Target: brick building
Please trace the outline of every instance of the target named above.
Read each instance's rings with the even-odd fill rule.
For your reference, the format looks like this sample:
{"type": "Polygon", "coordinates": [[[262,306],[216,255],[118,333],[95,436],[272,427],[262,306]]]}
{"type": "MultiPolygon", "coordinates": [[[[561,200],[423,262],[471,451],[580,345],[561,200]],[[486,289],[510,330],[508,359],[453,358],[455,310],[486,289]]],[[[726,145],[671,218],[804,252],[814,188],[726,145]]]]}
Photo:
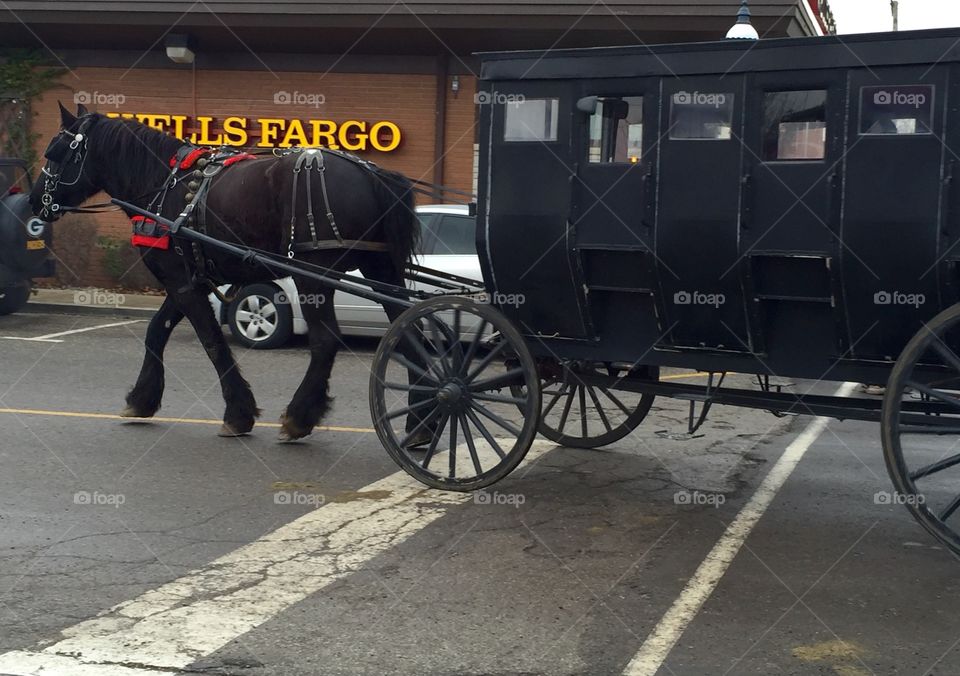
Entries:
{"type": "MultiPolygon", "coordinates": [[[[538,0],[432,1],[401,3],[354,0],[337,2],[292,0],[209,0],[203,4],[182,0],[7,0],[0,8],[0,44],[7,48],[35,48],[54,55],[68,69],[57,86],[34,102],[34,130],[44,142],[58,129],[57,101],[80,101],[102,113],[150,115],[149,122],[196,141],[265,147],[306,141],[337,145],[416,178],[472,191],[475,171],[475,51],[713,40],[724,36],[737,11],[740,0],[650,0],[549,3],[538,0]],[[186,45],[193,55],[192,63],[175,63],[166,53],[169,44],[186,45]]],[[[819,35],[833,28],[825,0],[752,0],[753,23],[763,37],[819,35]]],[[[123,238],[129,226],[123,219],[103,217],[99,232],[123,238]]],[[[110,284],[95,268],[87,276],[89,284],[110,284]]]]}

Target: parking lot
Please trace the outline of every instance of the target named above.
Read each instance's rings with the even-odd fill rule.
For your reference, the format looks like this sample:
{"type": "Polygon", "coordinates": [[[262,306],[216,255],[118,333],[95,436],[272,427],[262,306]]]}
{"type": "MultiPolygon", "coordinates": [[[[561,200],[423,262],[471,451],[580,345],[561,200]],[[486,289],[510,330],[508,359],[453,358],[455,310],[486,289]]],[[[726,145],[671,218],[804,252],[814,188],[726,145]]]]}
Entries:
{"type": "MultiPolygon", "coordinates": [[[[306,367],[307,355],[298,343],[277,351],[234,350],[264,413],[253,434],[236,440],[216,437],[223,406],[215,374],[187,325],[178,327],[168,349],[164,407],[154,422],[130,422],[116,416],[140,366],[143,317],[42,311],[0,318],[0,425],[0,674],[385,674],[960,674],[957,561],[886,497],[890,491],[876,427],[865,423],[819,423],[807,417],[776,418],[763,412],[719,408],[699,434],[685,438],[686,405],[658,400],[652,416],[629,438],[601,451],[580,451],[538,441],[524,465],[482,495],[430,491],[397,471],[370,426],[366,387],[375,340],[346,342],[333,373],[334,408],[324,427],[302,443],[276,444],[277,420],[306,367]]],[[[829,394],[840,384],[812,385],[829,394]]]]}

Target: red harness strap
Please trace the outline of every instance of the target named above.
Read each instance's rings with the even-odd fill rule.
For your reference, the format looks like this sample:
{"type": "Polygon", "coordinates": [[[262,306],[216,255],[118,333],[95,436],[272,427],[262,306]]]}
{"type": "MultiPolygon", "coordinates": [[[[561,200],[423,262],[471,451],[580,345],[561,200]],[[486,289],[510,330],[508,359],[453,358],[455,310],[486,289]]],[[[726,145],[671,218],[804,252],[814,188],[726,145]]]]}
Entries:
{"type": "Polygon", "coordinates": [[[155,233],[160,226],[154,220],[148,219],[141,215],[135,215],[130,218],[134,231],[131,237],[131,245],[136,246],[164,250],[168,250],[170,245],[170,234],[163,234],[158,236],[141,234],[149,229],[155,233]]]}
{"type": "MultiPolygon", "coordinates": [[[[190,169],[199,158],[211,152],[211,149],[207,148],[196,148],[189,153],[181,162],[179,166],[180,169],[185,170],[190,169]]],[[[169,164],[172,168],[176,166],[177,160],[176,155],[170,158],[169,164]]]]}
{"type": "Polygon", "coordinates": [[[223,161],[223,167],[228,167],[233,164],[243,161],[247,160],[256,159],[256,156],[248,153],[243,153],[230,157],[223,161]]]}

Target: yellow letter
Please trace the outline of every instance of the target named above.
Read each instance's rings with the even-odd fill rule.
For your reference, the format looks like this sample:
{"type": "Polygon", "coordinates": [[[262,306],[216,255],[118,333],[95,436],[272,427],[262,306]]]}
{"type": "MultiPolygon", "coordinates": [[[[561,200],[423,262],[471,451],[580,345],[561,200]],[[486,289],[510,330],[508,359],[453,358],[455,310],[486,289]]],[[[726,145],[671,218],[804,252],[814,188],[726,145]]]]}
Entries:
{"type": "Polygon", "coordinates": [[[183,140],[185,137],[185,128],[187,120],[187,116],[179,115],[172,115],[173,129],[173,135],[177,138],[183,140]]]}
{"type": "Polygon", "coordinates": [[[200,128],[199,137],[196,143],[200,145],[215,146],[223,145],[223,139],[221,133],[211,137],[211,129],[213,121],[212,117],[203,116],[197,118],[200,128]]]}
{"type": "Polygon", "coordinates": [[[225,138],[224,144],[234,146],[243,146],[247,144],[248,140],[248,135],[246,131],[247,119],[240,117],[229,117],[224,120],[223,126],[225,138]]]}
{"type": "Polygon", "coordinates": [[[383,152],[390,152],[396,149],[399,145],[401,141],[401,131],[397,125],[388,121],[382,121],[376,123],[371,126],[369,137],[370,142],[374,149],[383,152]],[[379,133],[382,128],[390,131],[390,141],[385,144],[381,144],[379,133]]]}
{"type": "Polygon", "coordinates": [[[274,147],[278,140],[280,132],[283,132],[284,123],[284,119],[268,118],[262,118],[258,120],[261,131],[260,141],[256,146],[269,148],[274,147]]]}
{"type": "Polygon", "coordinates": [[[346,150],[353,151],[365,150],[367,143],[367,134],[364,133],[366,129],[366,123],[361,121],[351,120],[347,120],[340,127],[338,136],[341,147],[346,150]],[[351,140],[350,129],[355,127],[359,130],[355,135],[356,141],[351,140]]]}
{"type": "Polygon", "coordinates": [[[289,126],[280,147],[305,146],[309,145],[304,128],[300,120],[295,119],[290,121],[289,126]]]}
{"type": "Polygon", "coordinates": [[[334,150],[340,149],[335,137],[337,126],[335,122],[327,120],[309,120],[312,131],[312,146],[317,147],[325,147],[334,150]]]}
{"type": "Polygon", "coordinates": [[[166,131],[166,129],[170,123],[170,115],[150,114],[136,114],[136,119],[143,124],[160,131],[166,131]]]}

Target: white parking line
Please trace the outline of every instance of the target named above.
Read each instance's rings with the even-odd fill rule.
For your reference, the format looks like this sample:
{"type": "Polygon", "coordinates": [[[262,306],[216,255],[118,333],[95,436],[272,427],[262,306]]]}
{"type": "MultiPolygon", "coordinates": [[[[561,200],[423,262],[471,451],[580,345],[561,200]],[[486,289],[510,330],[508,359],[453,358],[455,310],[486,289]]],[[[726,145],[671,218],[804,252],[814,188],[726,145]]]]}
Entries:
{"type": "Polygon", "coordinates": [[[57,339],[63,336],[72,335],[97,330],[133,324],[148,321],[142,319],[111,323],[89,327],[75,329],[34,337],[0,336],[0,339],[9,340],[18,340],[30,342],[41,342],[60,343],[65,342],[57,339]]]}
{"type": "MultiPolygon", "coordinates": [[[[428,489],[400,471],[361,489],[349,501],[328,503],[201,568],[63,631],[63,639],[40,651],[11,651],[0,656],[0,674],[26,675],[59,674],[74,676],[139,676],[167,674],[209,654],[324,587],[360,569],[374,557],[398,545],[446,514],[449,508],[472,500],[474,494],[445,492],[428,489]]],[[[523,462],[529,462],[557,446],[553,443],[537,440],[523,462]]]]}
{"type": "MultiPolygon", "coordinates": [[[[805,454],[827,426],[829,419],[819,417],[811,421],[801,434],[789,445],[748,502],[729,525],[719,540],[701,564],[679,596],[651,633],[623,672],[625,676],[654,676],[661,667],[676,643],[710,596],[756,525],[805,454]]],[[[845,397],[851,395],[856,383],[843,383],[833,396],[845,397]]]]}

